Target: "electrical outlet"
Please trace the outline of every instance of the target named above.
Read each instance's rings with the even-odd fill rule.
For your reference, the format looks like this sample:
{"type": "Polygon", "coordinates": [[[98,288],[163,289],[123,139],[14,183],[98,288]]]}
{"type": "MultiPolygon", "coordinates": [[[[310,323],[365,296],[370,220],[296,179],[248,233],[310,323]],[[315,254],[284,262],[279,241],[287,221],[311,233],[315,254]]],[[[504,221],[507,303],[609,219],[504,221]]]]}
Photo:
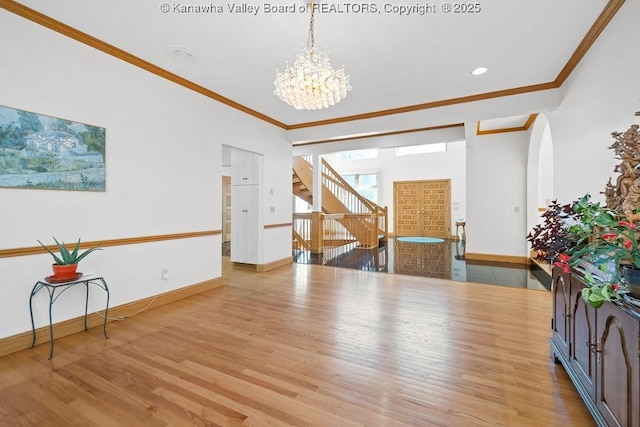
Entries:
{"type": "Polygon", "coordinates": [[[161,276],[163,280],[165,280],[169,279],[170,276],[169,271],[168,269],[164,269],[162,270],[162,274],[161,276]]]}

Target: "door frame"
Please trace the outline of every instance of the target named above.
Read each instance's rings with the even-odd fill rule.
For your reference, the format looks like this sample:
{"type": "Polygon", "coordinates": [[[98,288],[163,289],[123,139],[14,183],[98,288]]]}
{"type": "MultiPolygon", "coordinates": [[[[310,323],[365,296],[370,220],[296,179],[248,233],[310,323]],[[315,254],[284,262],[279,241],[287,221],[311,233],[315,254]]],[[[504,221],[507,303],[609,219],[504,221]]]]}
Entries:
{"type": "Polygon", "coordinates": [[[222,175],[222,243],[229,242],[230,244],[231,238],[231,177],[228,175],[222,175]]]}

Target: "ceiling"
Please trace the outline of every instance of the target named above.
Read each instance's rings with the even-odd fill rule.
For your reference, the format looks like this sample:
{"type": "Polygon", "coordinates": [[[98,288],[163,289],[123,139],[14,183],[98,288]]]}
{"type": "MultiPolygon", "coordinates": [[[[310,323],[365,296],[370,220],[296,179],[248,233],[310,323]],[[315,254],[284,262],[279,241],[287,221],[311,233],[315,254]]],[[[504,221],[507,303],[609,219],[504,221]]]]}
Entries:
{"type": "MultiPolygon", "coordinates": [[[[477,13],[443,13],[441,3],[406,2],[406,6],[429,5],[425,13],[399,14],[396,2],[372,1],[368,3],[327,2],[315,18],[315,46],[328,49],[333,67],[345,66],[353,88],[342,102],[328,109],[302,112],[282,102],[272,91],[276,69],[283,70],[287,62],[293,62],[296,53],[306,42],[309,26],[309,13],[300,11],[307,3],[303,0],[234,3],[217,1],[181,3],[159,0],[54,0],[44,2],[40,0],[0,1],[0,6],[103,50],[111,49],[110,53],[135,64],[159,74],[199,91],[204,94],[288,130],[326,124],[353,122],[369,117],[397,116],[437,106],[494,96],[494,92],[523,93],[558,87],[624,0],[540,0],[533,2],[506,0],[484,0],[476,3],[480,9],[477,13]],[[195,54],[195,60],[186,63],[166,52],[176,46],[186,48],[195,54]],[[183,12],[185,7],[195,5],[221,8],[215,12],[183,12]],[[471,71],[481,65],[490,70],[482,76],[472,76],[471,71]],[[244,4],[260,8],[254,13],[242,8],[244,4]],[[73,27],[61,29],[52,19],[73,27]],[[286,11],[273,11],[279,6],[286,6],[286,11]],[[46,16],[35,14],[21,4],[46,16]]],[[[520,115],[514,121],[523,121],[520,115]]]]}

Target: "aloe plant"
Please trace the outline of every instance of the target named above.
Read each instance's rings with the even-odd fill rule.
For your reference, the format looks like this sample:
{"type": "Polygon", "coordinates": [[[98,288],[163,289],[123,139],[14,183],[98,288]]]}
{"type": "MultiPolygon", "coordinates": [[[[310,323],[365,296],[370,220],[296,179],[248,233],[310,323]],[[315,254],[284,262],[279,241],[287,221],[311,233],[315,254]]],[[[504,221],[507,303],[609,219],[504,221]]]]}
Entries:
{"type": "Polygon", "coordinates": [[[48,247],[38,240],[41,246],[45,248],[52,256],[54,258],[55,264],[62,265],[69,265],[76,264],[92,252],[98,250],[102,250],[102,248],[98,247],[91,248],[79,254],[80,244],[80,238],[74,247],[73,251],[69,251],[64,243],[65,242],[59,242],[54,236],[53,238],[59,250],[60,256],[57,255],[48,248],[48,247]]]}

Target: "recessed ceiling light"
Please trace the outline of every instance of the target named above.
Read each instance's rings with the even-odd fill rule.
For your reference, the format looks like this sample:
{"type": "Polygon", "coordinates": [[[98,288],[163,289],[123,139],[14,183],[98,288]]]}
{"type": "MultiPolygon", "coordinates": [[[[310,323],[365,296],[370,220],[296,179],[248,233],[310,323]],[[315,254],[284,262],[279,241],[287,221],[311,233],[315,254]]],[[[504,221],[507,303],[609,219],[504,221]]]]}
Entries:
{"type": "Polygon", "coordinates": [[[479,67],[475,69],[471,72],[474,75],[480,75],[485,73],[489,70],[485,67],[479,67]]]}
{"type": "Polygon", "coordinates": [[[172,58],[178,62],[185,63],[192,63],[196,61],[198,57],[196,53],[190,49],[181,46],[174,45],[165,47],[165,52],[168,56],[172,58]]]}

